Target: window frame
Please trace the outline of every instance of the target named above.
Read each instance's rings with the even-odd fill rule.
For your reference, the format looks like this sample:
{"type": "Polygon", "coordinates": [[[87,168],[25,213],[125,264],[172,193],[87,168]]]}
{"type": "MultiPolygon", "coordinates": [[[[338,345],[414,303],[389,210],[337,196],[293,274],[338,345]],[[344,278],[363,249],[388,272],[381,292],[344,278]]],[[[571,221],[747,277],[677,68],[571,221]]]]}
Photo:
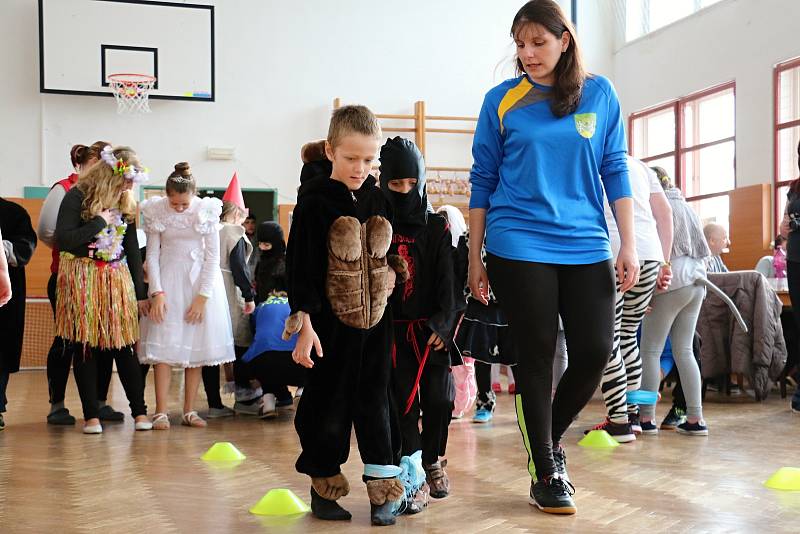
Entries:
{"type": "Polygon", "coordinates": [[[628,118],[628,149],[630,154],[634,153],[633,147],[634,137],[634,121],[653,115],[657,115],[667,109],[673,109],[673,115],[675,122],[675,139],[672,151],[647,156],[639,159],[645,163],[667,157],[674,157],[675,165],[675,184],[686,196],[686,188],[684,172],[684,161],[686,154],[710,147],[730,142],[734,142],[734,180],[733,189],[719,192],[702,194],[684,198],[689,202],[698,201],[716,197],[727,196],[736,188],[737,180],[736,151],[736,80],[731,80],[649,108],[631,113],[628,118]],[[734,135],[724,138],[688,146],[683,146],[686,138],[684,112],[687,105],[715,94],[730,91],[734,94],[734,135]]]}
{"type": "MultiPolygon", "coordinates": [[[[780,165],[780,145],[779,138],[782,130],[791,128],[800,127],[800,117],[784,122],[780,122],[780,104],[781,96],[780,77],[783,72],[795,69],[800,67],[800,57],[796,57],[774,65],[773,74],[773,201],[774,229],[777,234],[780,223],[783,218],[783,213],[780,212],[780,198],[779,191],[781,187],[788,186],[794,179],[788,180],[779,180],[781,170],[780,165]]],[[[800,91],[800,85],[796,90],[800,91]]]]}

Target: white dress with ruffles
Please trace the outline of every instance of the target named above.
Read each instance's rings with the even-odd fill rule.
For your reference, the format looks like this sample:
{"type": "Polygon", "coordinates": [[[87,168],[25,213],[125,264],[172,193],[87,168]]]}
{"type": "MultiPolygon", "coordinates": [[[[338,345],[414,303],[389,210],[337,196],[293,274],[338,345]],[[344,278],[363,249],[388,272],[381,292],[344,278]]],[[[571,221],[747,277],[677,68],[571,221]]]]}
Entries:
{"type": "Polygon", "coordinates": [[[165,292],[166,312],[163,323],[155,323],[146,317],[141,320],[141,340],[139,350],[139,361],[147,364],[164,363],[177,367],[196,367],[217,365],[235,360],[231,322],[220,264],[219,231],[222,202],[215,198],[194,198],[186,211],[179,213],[172,209],[167,198],[154,197],[141,203],[140,208],[144,218],[144,228],[147,235],[147,253],[146,260],[150,294],[160,291],[165,292]],[[203,322],[190,325],[184,317],[196,295],[207,296],[203,322]]]}

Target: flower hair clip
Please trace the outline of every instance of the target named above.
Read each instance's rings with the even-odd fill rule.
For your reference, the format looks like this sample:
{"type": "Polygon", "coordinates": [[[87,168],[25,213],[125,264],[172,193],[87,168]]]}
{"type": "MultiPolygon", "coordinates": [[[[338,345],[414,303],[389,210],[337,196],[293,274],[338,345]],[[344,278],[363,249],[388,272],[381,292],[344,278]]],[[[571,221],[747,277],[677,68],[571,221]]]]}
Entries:
{"type": "Polygon", "coordinates": [[[148,168],[138,169],[133,165],[129,165],[114,156],[112,146],[106,145],[101,153],[101,159],[112,168],[113,173],[122,177],[126,180],[131,181],[136,184],[145,182],[149,179],[148,168]]]}

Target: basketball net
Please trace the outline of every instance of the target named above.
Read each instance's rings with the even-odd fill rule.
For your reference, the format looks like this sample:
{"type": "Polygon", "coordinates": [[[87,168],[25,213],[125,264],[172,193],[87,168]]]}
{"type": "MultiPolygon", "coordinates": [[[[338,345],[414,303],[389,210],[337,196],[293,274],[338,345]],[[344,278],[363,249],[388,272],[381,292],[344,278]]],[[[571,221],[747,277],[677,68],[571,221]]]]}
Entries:
{"type": "Polygon", "coordinates": [[[129,113],[150,113],[148,97],[156,82],[156,78],[150,75],[121,73],[119,74],[113,74],[108,76],[108,81],[116,101],[118,114],[129,113]]]}

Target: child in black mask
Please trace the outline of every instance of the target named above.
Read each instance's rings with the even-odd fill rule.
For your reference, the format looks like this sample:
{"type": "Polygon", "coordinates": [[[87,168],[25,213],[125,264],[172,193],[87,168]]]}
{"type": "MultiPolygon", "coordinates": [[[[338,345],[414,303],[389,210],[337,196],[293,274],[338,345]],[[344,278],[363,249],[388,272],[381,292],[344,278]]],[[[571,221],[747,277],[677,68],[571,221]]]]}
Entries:
{"type": "Polygon", "coordinates": [[[277,222],[268,221],[260,224],[257,229],[257,235],[259,255],[256,271],[256,304],[263,302],[273,290],[282,290],[287,286],[285,265],[286,247],[283,230],[277,222]]]}
{"type": "Polygon", "coordinates": [[[380,152],[380,186],[394,208],[393,237],[390,252],[402,256],[408,264],[408,280],[396,288],[390,300],[394,314],[393,387],[402,441],[402,455],[416,458],[421,450],[421,458],[432,497],[443,498],[449,494],[449,481],[445,471],[446,461],[444,457],[454,398],[454,387],[451,374],[450,348],[464,300],[455,290],[452,241],[448,224],[443,216],[429,212],[425,184],[425,165],[420,151],[412,141],[397,137],[385,143],[380,152]],[[422,433],[419,429],[420,409],[422,413],[422,433]]]}

